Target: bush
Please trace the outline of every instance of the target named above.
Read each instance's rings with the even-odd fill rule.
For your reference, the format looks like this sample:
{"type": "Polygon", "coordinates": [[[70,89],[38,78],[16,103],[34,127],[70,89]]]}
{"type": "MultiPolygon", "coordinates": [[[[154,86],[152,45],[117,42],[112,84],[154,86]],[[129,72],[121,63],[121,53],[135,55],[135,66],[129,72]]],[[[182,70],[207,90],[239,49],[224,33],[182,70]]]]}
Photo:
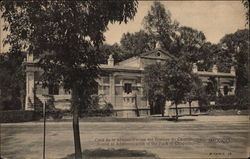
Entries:
{"type": "Polygon", "coordinates": [[[10,110],[6,111],[0,111],[0,123],[5,123],[22,122],[33,121],[39,119],[35,112],[33,111],[14,110],[10,110]]]}
{"type": "Polygon", "coordinates": [[[113,112],[113,108],[112,104],[105,101],[104,100],[104,105],[100,105],[99,102],[101,97],[97,95],[93,95],[91,99],[90,104],[85,110],[82,110],[81,115],[81,117],[88,116],[110,116],[112,115],[114,111],[113,112]]]}
{"type": "Polygon", "coordinates": [[[232,95],[228,96],[226,96],[218,97],[216,100],[216,105],[212,108],[214,109],[218,109],[227,110],[234,109],[243,110],[248,108],[248,103],[247,98],[243,98],[238,96],[232,95]]]}
{"type": "MultiPolygon", "coordinates": [[[[54,119],[61,119],[63,116],[63,111],[59,109],[55,108],[54,103],[54,97],[52,96],[48,96],[48,100],[46,102],[46,117],[50,117],[54,119]]],[[[43,116],[43,104],[40,99],[35,96],[35,109],[36,113],[40,115],[41,116],[43,116]]]]}
{"type": "Polygon", "coordinates": [[[228,96],[226,96],[218,97],[216,100],[216,105],[229,106],[233,105],[237,105],[238,99],[236,96],[232,95],[228,96]]]}
{"type": "Polygon", "coordinates": [[[20,99],[15,97],[10,98],[12,99],[7,98],[0,100],[1,110],[20,110],[22,109],[22,105],[20,99]]]}

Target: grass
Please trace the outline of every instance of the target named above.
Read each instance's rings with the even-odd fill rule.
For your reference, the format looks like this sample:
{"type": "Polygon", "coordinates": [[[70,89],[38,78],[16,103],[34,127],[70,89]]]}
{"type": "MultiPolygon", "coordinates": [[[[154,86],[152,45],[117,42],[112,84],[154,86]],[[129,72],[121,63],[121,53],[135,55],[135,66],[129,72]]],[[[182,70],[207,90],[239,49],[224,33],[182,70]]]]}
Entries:
{"type": "Polygon", "coordinates": [[[213,110],[209,112],[208,111],[208,115],[213,116],[228,115],[248,115],[249,111],[250,110],[213,110]]]}

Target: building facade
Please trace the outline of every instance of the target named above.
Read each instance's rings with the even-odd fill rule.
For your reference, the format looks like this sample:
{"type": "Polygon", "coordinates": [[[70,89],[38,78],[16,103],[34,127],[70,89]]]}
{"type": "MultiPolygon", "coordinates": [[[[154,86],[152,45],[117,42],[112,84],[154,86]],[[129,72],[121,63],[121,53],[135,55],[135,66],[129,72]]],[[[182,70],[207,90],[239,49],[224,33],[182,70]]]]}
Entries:
{"type": "MultiPolygon", "coordinates": [[[[144,85],[143,81],[144,75],[144,68],[148,65],[174,58],[171,54],[161,49],[155,49],[155,50],[144,53],[115,64],[112,55],[109,56],[107,64],[101,64],[100,67],[103,72],[101,78],[97,79],[98,83],[98,95],[101,103],[111,103],[115,111],[115,116],[120,116],[129,117],[138,115],[138,113],[142,116],[150,115],[150,106],[148,101],[143,92],[144,85]]],[[[62,87],[42,88],[42,85],[38,78],[42,74],[42,70],[37,66],[32,54],[27,54],[27,60],[25,61],[26,71],[26,98],[25,109],[34,109],[35,95],[43,102],[45,101],[44,94],[50,94],[54,96],[56,107],[62,109],[69,109],[71,103],[66,100],[71,98],[70,94],[64,91],[62,87]]],[[[217,67],[214,65],[211,72],[198,71],[197,65],[193,65],[193,73],[196,73],[202,81],[204,85],[209,85],[209,78],[213,77],[216,81],[217,87],[223,95],[233,95],[235,91],[235,71],[233,67],[229,73],[218,72],[217,67]]],[[[166,114],[170,112],[168,108],[166,108],[166,114]]],[[[198,107],[197,102],[192,105],[198,107]]],[[[169,103],[165,106],[171,107],[169,103]]]]}

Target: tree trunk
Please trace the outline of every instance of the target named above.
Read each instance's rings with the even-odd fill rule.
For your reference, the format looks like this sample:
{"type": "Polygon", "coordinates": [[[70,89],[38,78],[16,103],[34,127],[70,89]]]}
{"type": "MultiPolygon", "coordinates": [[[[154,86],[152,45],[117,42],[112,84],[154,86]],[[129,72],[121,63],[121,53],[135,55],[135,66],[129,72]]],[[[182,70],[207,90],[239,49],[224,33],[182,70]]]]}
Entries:
{"type": "Polygon", "coordinates": [[[77,87],[74,87],[72,91],[72,95],[73,109],[73,131],[74,137],[75,153],[75,159],[82,159],[81,142],[80,138],[79,121],[79,95],[77,91],[77,87]]]}
{"type": "Polygon", "coordinates": [[[192,115],[191,105],[191,101],[189,101],[189,114],[192,115]]]}
{"type": "Polygon", "coordinates": [[[166,102],[162,103],[161,114],[162,112],[162,117],[164,117],[165,111],[165,103],[166,102]]]}
{"type": "Polygon", "coordinates": [[[178,111],[177,104],[175,104],[176,115],[175,118],[176,122],[178,119],[178,111]]]}
{"type": "Polygon", "coordinates": [[[139,109],[137,103],[137,95],[135,93],[135,101],[136,113],[137,117],[140,117],[140,114],[139,109]]]}

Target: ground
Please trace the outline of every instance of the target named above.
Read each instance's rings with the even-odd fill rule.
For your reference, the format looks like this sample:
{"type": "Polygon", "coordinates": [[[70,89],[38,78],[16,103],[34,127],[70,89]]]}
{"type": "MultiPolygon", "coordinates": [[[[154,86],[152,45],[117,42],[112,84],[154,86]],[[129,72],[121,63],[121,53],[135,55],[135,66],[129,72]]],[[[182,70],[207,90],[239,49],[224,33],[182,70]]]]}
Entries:
{"type": "MultiPolygon", "coordinates": [[[[158,120],[139,120],[111,121],[105,120],[105,122],[86,120],[80,122],[82,148],[87,157],[85,158],[106,158],[110,157],[117,158],[121,157],[154,158],[247,158],[249,150],[248,143],[249,139],[248,126],[249,117],[243,115],[235,116],[191,116],[181,117],[178,122],[165,120],[161,118],[158,120]],[[127,153],[131,155],[123,155],[127,153]]],[[[3,157],[11,159],[41,158],[43,145],[43,122],[28,122],[24,123],[1,124],[1,152],[3,157]]],[[[70,158],[70,154],[74,153],[73,134],[71,121],[67,121],[55,122],[51,121],[47,122],[46,151],[46,158],[56,158],[60,159],[65,158],[70,158]]]]}

